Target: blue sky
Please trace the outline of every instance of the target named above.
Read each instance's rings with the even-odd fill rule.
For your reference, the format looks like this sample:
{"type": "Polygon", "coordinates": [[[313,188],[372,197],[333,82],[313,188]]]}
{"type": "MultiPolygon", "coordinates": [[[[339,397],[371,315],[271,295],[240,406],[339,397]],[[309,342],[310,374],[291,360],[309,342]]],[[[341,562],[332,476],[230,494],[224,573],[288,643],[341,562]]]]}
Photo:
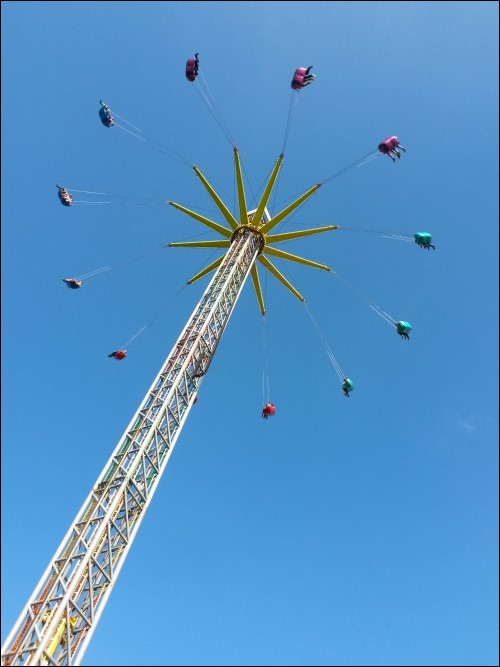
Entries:
{"type": "Polygon", "coordinates": [[[262,420],[262,321],[251,285],[246,285],[84,659],[85,665],[497,665],[498,657],[498,3],[490,2],[190,2],[3,2],[2,7],[2,640],[6,637],[209,281],[181,289],[189,278],[213,259],[210,251],[161,248],[163,244],[206,233],[199,224],[160,202],[171,199],[221,220],[191,168],[117,129],[105,129],[98,119],[99,99],[163,146],[196,163],[232,208],[235,204],[232,148],[184,75],[185,60],[198,50],[201,70],[238,146],[250,189],[257,192],[282,148],[295,67],[313,65],[317,80],[297,100],[275,207],[368,154],[388,135],[397,134],[407,151],[395,165],[383,155],[328,182],[292,219],[284,231],[328,224],[382,232],[432,232],[436,252],[371,233],[345,229],[287,244],[284,249],[330,265],[342,278],[301,266],[276,263],[301,292],[335,356],[357,387],[348,401],[343,396],[335,373],[303,305],[272,278],[264,279],[271,398],[278,408],[275,418],[262,420]],[[61,207],[54,184],[104,193],[112,205],[61,207]],[[413,326],[409,341],[402,341],[359,295],[413,326]],[[60,280],[106,266],[114,268],[71,292],[60,280]],[[132,343],[126,360],[119,363],[106,357],[153,321],[132,343]]]}

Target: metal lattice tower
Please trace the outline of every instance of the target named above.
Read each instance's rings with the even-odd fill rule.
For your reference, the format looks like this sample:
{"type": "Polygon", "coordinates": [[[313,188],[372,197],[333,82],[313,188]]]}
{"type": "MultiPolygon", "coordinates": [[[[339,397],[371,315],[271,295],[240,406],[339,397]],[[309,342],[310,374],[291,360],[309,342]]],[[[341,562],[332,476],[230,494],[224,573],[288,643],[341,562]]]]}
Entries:
{"type": "Polygon", "coordinates": [[[272,219],[266,207],[284,156],[279,158],[256,210],[247,211],[238,152],[234,150],[238,191],[240,219],[236,220],[198,169],[192,167],[228,223],[228,228],[170,201],[172,205],[221,234],[226,239],[196,243],[178,243],[171,246],[214,247],[227,248],[225,254],[191,279],[190,284],[213,270],[218,269],[126,430],[93,487],[2,647],[2,665],[79,665],[156,489],[215,352],[246,279],[250,272],[261,312],[265,312],[256,263],[256,259],[302,301],[303,297],[284,277],[264,254],[269,254],[326,270],[331,268],[270,247],[271,244],[338,228],[331,226],[271,236],[267,233],[314,193],[321,184],[315,185],[272,219]]]}

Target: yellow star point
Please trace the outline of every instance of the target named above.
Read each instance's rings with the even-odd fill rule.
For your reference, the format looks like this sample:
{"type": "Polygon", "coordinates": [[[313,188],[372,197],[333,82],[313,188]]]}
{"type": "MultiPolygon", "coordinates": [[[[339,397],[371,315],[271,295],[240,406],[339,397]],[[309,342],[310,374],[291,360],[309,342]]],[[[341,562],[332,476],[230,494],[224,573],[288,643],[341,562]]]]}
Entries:
{"type": "MultiPolygon", "coordinates": [[[[315,193],[321,185],[321,183],[315,185],[275,216],[271,217],[267,209],[267,205],[281,167],[284,157],[282,153],[277,160],[263,194],[255,210],[248,211],[238,150],[234,146],[234,159],[237,189],[238,193],[239,221],[230,211],[199,169],[193,164],[193,169],[228,224],[229,228],[172,201],[168,203],[224,237],[224,239],[198,242],[175,242],[167,245],[170,247],[213,248],[229,248],[236,232],[243,227],[249,228],[261,237],[262,247],[257,258],[258,262],[273,275],[300,300],[304,302],[304,298],[273,264],[269,259],[268,255],[287,261],[291,261],[327,271],[333,270],[329,267],[270,246],[310,235],[339,229],[338,225],[332,225],[292,232],[270,235],[269,232],[315,193]]],[[[256,263],[251,268],[250,273],[260,310],[264,315],[265,307],[256,263]]],[[[223,262],[224,254],[189,280],[187,284],[191,284],[213,271],[223,262]]]]}

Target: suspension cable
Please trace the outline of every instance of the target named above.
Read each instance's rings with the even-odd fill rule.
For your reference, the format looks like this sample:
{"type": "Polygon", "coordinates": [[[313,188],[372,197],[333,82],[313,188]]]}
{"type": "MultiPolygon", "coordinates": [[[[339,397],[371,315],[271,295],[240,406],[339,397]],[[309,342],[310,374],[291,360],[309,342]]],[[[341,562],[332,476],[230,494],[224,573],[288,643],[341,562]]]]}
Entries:
{"type": "Polygon", "coordinates": [[[270,374],[269,365],[268,346],[267,342],[266,321],[265,313],[262,316],[262,334],[263,356],[263,380],[262,384],[263,396],[263,406],[270,402],[270,382],[269,378],[270,374]]]}
{"type": "Polygon", "coordinates": [[[166,246],[162,245],[148,250],[141,254],[129,260],[119,263],[113,267],[109,266],[99,268],[84,274],[80,274],[75,277],[79,280],[88,280],[109,271],[115,271],[136,262],[140,261],[151,254],[160,250],[166,246]]]}
{"type": "Polygon", "coordinates": [[[133,335],[120,349],[124,349],[128,346],[135,340],[147,329],[151,328],[157,321],[174,303],[182,292],[187,286],[185,283],[160,309],[157,313],[149,323],[141,327],[138,332],[133,335]]]}
{"type": "Polygon", "coordinates": [[[120,119],[125,123],[134,128],[138,132],[135,132],[126,127],[122,124],[115,121],[114,126],[131,135],[138,140],[148,144],[152,148],[172,159],[177,161],[187,166],[191,166],[192,162],[188,160],[180,154],[165,147],[160,143],[144,134],[142,130],[128,121],[113,110],[109,109],[110,113],[120,119]]]}
{"type": "Polygon", "coordinates": [[[356,293],[372,310],[389,324],[393,327],[395,325],[396,319],[386,312],[381,307],[374,303],[365,295],[356,288],[349,283],[336,272],[332,272],[334,276],[340,280],[345,285],[350,289],[356,293]]]}
{"type": "Polygon", "coordinates": [[[195,80],[194,85],[195,89],[217,124],[233,148],[236,146],[231,134],[229,127],[217,107],[214,96],[202,71],[199,71],[200,80],[195,80]]]}
{"type": "Polygon", "coordinates": [[[367,233],[375,234],[380,236],[384,238],[388,238],[401,241],[414,241],[414,236],[410,235],[406,232],[402,232],[386,231],[378,230],[364,229],[353,227],[345,226],[341,226],[340,229],[348,231],[367,233]]]}
{"type": "Polygon", "coordinates": [[[317,322],[313,316],[306,302],[304,301],[304,306],[308,315],[316,330],[324,347],[328,357],[341,383],[342,383],[345,377],[346,377],[344,373],[327,342],[325,337],[317,322]]]}
{"type": "Polygon", "coordinates": [[[372,160],[379,155],[379,151],[375,151],[370,153],[364,157],[359,159],[355,162],[332,175],[323,181],[322,184],[325,184],[337,177],[353,169],[364,165],[372,160]]]}
{"type": "Polygon", "coordinates": [[[128,133],[137,139],[149,145],[153,149],[186,166],[191,167],[192,162],[180,154],[166,148],[160,143],[153,139],[146,136],[141,136],[118,123],[114,123],[116,127],[128,133]]]}
{"type": "Polygon", "coordinates": [[[284,139],[282,151],[280,152],[284,153],[294,115],[294,112],[297,104],[298,98],[298,92],[293,90],[292,91],[289,107],[287,122],[286,122],[284,139]]]}
{"type": "Polygon", "coordinates": [[[107,267],[100,268],[86,274],[81,274],[77,276],[76,277],[77,280],[84,280],[82,279],[88,280],[91,278],[96,276],[102,273],[112,270],[111,267],[107,266],[107,267]]]}
{"type": "Polygon", "coordinates": [[[135,197],[120,195],[109,193],[95,192],[70,188],[67,189],[71,193],[76,192],[83,193],[84,198],[88,194],[92,194],[100,196],[110,196],[112,199],[108,201],[88,201],[87,199],[79,200],[73,200],[73,204],[109,204],[115,206],[142,206],[167,205],[169,201],[160,199],[147,197],[135,197]]]}

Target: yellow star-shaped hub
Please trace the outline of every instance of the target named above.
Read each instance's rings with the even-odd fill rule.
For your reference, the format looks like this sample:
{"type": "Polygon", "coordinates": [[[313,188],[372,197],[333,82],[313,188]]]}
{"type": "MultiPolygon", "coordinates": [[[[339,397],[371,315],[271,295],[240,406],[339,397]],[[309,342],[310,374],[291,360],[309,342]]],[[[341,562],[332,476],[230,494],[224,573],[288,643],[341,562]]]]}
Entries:
{"type": "MultiPolygon", "coordinates": [[[[303,297],[281,273],[267,257],[269,255],[296,262],[331,272],[331,267],[271,247],[275,244],[305,236],[338,229],[338,226],[328,226],[312,229],[272,235],[269,232],[315,193],[322,184],[316,184],[274,217],[270,217],[266,207],[284,158],[283,153],[279,156],[264,192],[256,209],[247,212],[246,200],[238,151],[234,148],[235,167],[239,205],[239,222],[232,214],[197,167],[192,167],[229,225],[229,228],[211,220],[172,201],[168,203],[220,234],[225,239],[200,242],[186,242],[170,243],[168,247],[229,248],[234,238],[242,228],[248,229],[259,237],[261,247],[256,260],[269,271],[299,299],[304,302],[303,297]]],[[[265,314],[265,309],[257,267],[254,263],[251,270],[251,276],[261,312],[265,314]]],[[[189,280],[188,285],[193,283],[217,268],[223,262],[223,255],[189,280]]]]}

